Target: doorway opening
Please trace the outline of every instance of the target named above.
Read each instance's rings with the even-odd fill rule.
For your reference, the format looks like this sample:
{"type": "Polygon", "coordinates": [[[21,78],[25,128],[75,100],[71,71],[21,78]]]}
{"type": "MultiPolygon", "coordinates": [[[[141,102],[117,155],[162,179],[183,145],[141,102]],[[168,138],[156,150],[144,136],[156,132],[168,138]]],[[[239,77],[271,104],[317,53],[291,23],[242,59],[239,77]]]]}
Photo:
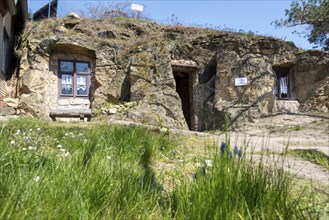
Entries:
{"type": "Polygon", "coordinates": [[[173,74],[176,84],[176,91],[181,99],[182,105],[182,109],[185,120],[190,130],[194,131],[196,128],[195,104],[194,99],[194,84],[196,80],[196,74],[198,69],[198,65],[194,61],[186,60],[172,60],[171,62],[172,66],[173,74]]]}
{"type": "Polygon", "coordinates": [[[189,75],[188,73],[180,72],[174,72],[174,76],[176,84],[176,91],[179,95],[181,99],[182,105],[183,114],[187,124],[190,130],[192,129],[191,109],[190,90],[190,82],[189,75]]]}

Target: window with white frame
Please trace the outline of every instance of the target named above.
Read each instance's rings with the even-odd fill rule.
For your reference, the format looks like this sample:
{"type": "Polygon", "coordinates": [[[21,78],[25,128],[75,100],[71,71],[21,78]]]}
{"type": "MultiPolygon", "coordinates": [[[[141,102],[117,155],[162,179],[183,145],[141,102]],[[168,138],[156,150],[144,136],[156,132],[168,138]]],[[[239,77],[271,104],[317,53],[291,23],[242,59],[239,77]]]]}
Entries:
{"type": "Polygon", "coordinates": [[[88,97],[89,93],[90,81],[91,72],[90,71],[90,66],[89,62],[83,61],[60,60],[59,61],[59,87],[60,97],[88,97]]]}
{"type": "Polygon", "coordinates": [[[289,68],[283,68],[277,67],[279,68],[273,68],[273,69],[276,74],[276,81],[274,86],[273,93],[278,99],[289,99],[290,97],[290,90],[289,85],[290,87],[289,76],[289,68]]]}

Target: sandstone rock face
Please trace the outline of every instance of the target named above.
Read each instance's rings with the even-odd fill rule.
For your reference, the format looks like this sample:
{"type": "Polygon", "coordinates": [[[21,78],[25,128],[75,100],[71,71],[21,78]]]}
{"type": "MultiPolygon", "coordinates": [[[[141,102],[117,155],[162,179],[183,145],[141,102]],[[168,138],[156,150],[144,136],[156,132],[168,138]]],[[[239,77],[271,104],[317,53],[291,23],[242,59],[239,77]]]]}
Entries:
{"type": "MultiPolygon", "coordinates": [[[[215,89],[214,105],[215,111],[219,113],[221,120],[227,115],[232,124],[238,120],[238,118],[245,115],[251,111],[254,110],[253,118],[260,114],[267,114],[273,107],[274,98],[273,93],[274,77],[269,60],[266,56],[258,54],[247,54],[241,57],[235,52],[226,52],[217,55],[217,81],[215,85],[215,89]],[[247,81],[246,85],[240,86],[236,85],[235,80],[240,78],[246,78],[247,81]]],[[[216,127],[216,124],[209,127],[216,127]]]]}
{"type": "Polygon", "coordinates": [[[138,52],[132,56],[129,69],[130,89],[130,99],[133,101],[137,101],[141,104],[128,111],[128,116],[133,119],[142,122],[146,120],[150,122],[151,124],[156,125],[161,121],[165,124],[173,127],[187,129],[187,125],[182,112],[182,104],[179,96],[175,90],[175,82],[172,71],[170,54],[166,45],[156,43],[154,44],[145,45],[142,49],[141,47],[138,52]]]}
{"type": "Polygon", "coordinates": [[[6,103],[8,107],[17,108],[18,108],[18,105],[19,99],[15,98],[3,98],[3,102],[4,102],[6,103]]]}
{"type": "Polygon", "coordinates": [[[299,53],[297,48],[290,42],[264,37],[227,33],[219,31],[196,28],[162,26],[146,21],[112,19],[106,20],[85,20],[71,14],[54,25],[49,22],[30,23],[26,30],[28,35],[21,59],[19,89],[20,87],[19,108],[24,114],[49,119],[52,111],[71,112],[86,112],[91,110],[95,116],[101,114],[105,117],[123,120],[129,120],[172,128],[199,130],[207,130],[223,128],[227,120],[230,125],[239,126],[239,121],[279,112],[311,111],[328,111],[329,81],[328,75],[329,55],[323,52],[315,51],[299,53]],[[88,62],[90,70],[90,85],[88,97],[63,97],[60,93],[61,78],[59,72],[59,60],[88,62]],[[280,85],[280,91],[286,89],[286,100],[277,100],[273,90],[283,77],[276,72],[276,68],[287,68],[288,86],[280,85]]]}
{"type": "Polygon", "coordinates": [[[290,101],[284,100],[276,100],[275,103],[275,107],[274,107],[276,111],[284,113],[298,113],[299,111],[300,103],[298,101],[294,100],[288,100],[290,101]]]}
{"type": "Polygon", "coordinates": [[[16,114],[16,110],[12,107],[5,106],[1,106],[0,109],[0,116],[5,116],[14,115],[16,114]]]}
{"type": "Polygon", "coordinates": [[[292,68],[293,74],[294,88],[297,98],[301,104],[300,109],[303,111],[315,111],[328,112],[329,108],[329,55],[324,52],[318,51],[308,51],[298,55],[298,59],[293,69],[292,68]]]}

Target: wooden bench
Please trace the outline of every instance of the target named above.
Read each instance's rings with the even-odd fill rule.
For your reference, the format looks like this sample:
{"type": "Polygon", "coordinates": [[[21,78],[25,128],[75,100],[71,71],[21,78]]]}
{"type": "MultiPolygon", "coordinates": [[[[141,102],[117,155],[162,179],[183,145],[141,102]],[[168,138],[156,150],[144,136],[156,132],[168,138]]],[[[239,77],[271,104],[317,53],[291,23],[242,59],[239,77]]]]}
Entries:
{"type": "Polygon", "coordinates": [[[56,110],[51,110],[50,115],[53,121],[56,121],[56,118],[60,117],[61,118],[80,118],[80,120],[86,121],[90,121],[92,116],[92,114],[91,109],[54,109],[56,110]]]}

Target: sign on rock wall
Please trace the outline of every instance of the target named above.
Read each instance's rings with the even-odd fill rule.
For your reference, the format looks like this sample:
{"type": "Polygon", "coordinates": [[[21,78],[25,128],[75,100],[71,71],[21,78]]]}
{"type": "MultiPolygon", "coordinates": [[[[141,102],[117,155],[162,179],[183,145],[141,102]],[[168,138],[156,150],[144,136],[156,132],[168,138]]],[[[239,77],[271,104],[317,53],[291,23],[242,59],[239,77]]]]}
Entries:
{"type": "Polygon", "coordinates": [[[248,83],[247,77],[242,77],[238,78],[235,78],[235,86],[246,86],[248,83]]]}

